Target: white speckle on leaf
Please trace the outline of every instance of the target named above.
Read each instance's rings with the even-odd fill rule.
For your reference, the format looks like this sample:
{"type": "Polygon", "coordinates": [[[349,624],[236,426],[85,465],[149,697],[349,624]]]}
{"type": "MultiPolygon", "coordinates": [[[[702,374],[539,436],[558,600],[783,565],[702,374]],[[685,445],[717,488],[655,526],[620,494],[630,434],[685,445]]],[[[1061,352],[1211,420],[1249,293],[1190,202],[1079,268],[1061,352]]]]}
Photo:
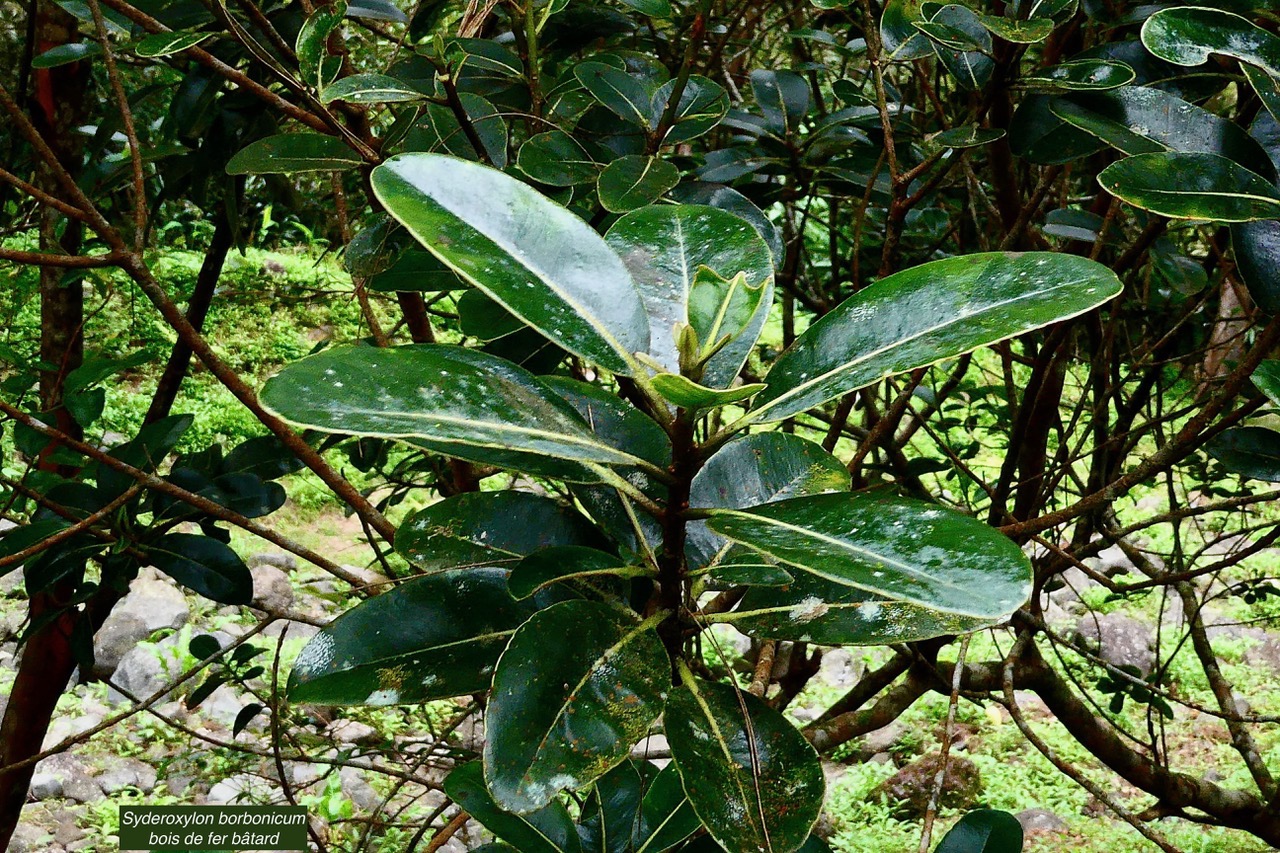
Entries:
{"type": "Polygon", "coordinates": [[[811,621],[823,615],[829,610],[829,606],[819,598],[811,596],[804,599],[790,611],[789,615],[792,621],[803,623],[811,621]]]}
{"type": "Polygon", "coordinates": [[[400,700],[399,691],[392,689],[379,689],[371,693],[365,700],[366,705],[378,707],[397,704],[400,700]]]}

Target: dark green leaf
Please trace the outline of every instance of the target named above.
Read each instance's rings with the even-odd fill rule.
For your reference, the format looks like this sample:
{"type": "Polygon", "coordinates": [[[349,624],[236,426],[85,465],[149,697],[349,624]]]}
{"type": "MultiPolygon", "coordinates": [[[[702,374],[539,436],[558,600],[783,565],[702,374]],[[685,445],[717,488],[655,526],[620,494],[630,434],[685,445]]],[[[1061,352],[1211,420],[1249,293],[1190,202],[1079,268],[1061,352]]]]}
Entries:
{"type": "Polygon", "coordinates": [[[261,393],[262,403],[294,424],[323,431],[389,438],[421,438],[437,449],[465,458],[488,449],[501,452],[513,451],[589,463],[636,464],[641,461],[600,441],[565,403],[533,375],[502,359],[474,350],[442,345],[412,345],[393,348],[354,347],[329,349],[287,366],[265,384],[261,393]]]}
{"type": "Polygon", "coordinates": [[[338,0],[332,5],[321,6],[306,19],[299,31],[296,42],[296,50],[302,82],[313,89],[321,90],[338,75],[341,69],[342,61],[340,57],[330,56],[328,50],[329,35],[341,25],[347,9],[346,3],[338,0]]]}
{"type": "Polygon", "coordinates": [[[1045,40],[1052,32],[1055,25],[1050,18],[1034,18],[1027,20],[1020,20],[992,15],[982,14],[979,19],[983,26],[998,37],[1012,43],[1023,44],[1032,44],[1045,40]]]}
{"type": "Polygon", "coordinates": [[[728,850],[791,852],[803,845],[820,813],[825,791],[824,774],[813,748],[790,722],[760,699],[729,685],[695,679],[685,671],[683,685],[674,689],[664,715],[665,730],[686,794],[711,836],[728,850]]]}
{"type": "Polygon", "coordinates": [[[774,268],[770,250],[748,222],[729,212],[700,205],[663,205],[639,209],[617,220],[606,236],[607,243],[619,254],[635,281],[647,310],[649,329],[649,355],[671,373],[680,372],[679,356],[673,331],[678,324],[689,323],[688,301],[698,270],[704,266],[722,277],[733,277],[743,271],[751,288],[765,284],[758,300],[759,308],[744,332],[713,357],[704,370],[702,384],[715,388],[728,387],[739,373],[763,327],[772,299],[774,268]]]}
{"type": "MultiPolygon", "coordinates": [[[[695,74],[689,76],[674,113],[672,126],[663,140],[664,144],[675,144],[693,139],[706,133],[718,124],[725,116],[729,107],[728,95],[722,87],[708,78],[695,74]]],[[[664,114],[676,86],[676,80],[671,80],[659,87],[654,96],[654,116],[664,114]]]]}
{"type": "Polygon", "coordinates": [[[929,144],[939,147],[959,149],[977,147],[988,144],[1002,138],[1006,134],[1003,130],[996,128],[983,128],[976,125],[969,125],[941,132],[928,138],[929,144]]]}
{"type": "Polygon", "coordinates": [[[676,765],[668,764],[652,781],[645,792],[639,811],[633,848],[635,853],[660,853],[686,839],[701,827],[701,823],[686,795],[676,765]]]}
{"type": "Polygon", "coordinates": [[[628,566],[618,557],[598,550],[581,546],[553,546],[535,552],[521,560],[512,570],[509,580],[509,588],[513,596],[519,599],[525,599],[547,586],[558,582],[607,577],[617,577],[626,578],[652,575],[652,571],[641,566],[628,566]]]}
{"type": "Polygon", "coordinates": [[[187,32],[180,31],[159,33],[147,37],[138,42],[134,47],[135,53],[140,56],[148,58],[156,58],[168,56],[186,50],[199,44],[212,36],[211,32],[187,32]]]}
{"type": "Polygon", "coordinates": [[[391,23],[407,23],[407,16],[390,0],[351,0],[346,11],[347,16],[391,23]]]}
{"type": "Polygon", "coordinates": [[[600,540],[587,519],[570,508],[548,498],[526,492],[502,491],[465,493],[444,499],[410,516],[401,524],[395,539],[395,550],[423,573],[445,569],[515,562],[543,548],[556,546],[600,544],[600,540]]]}
{"type": "Polygon", "coordinates": [[[184,533],[169,533],[147,546],[146,552],[151,564],[184,586],[209,599],[224,604],[248,604],[252,600],[253,592],[252,578],[247,567],[228,545],[206,536],[184,533]]]}
{"type": "Polygon", "coordinates": [[[574,74],[578,80],[596,100],[625,122],[649,130],[655,128],[660,116],[655,114],[653,103],[657,87],[650,80],[598,61],[579,62],[574,68],[574,74]]]}
{"type": "Polygon", "coordinates": [[[558,802],[554,802],[537,812],[526,815],[518,815],[505,810],[494,801],[487,789],[481,763],[477,761],[457,767],[444,781],[444,792],[464,810],[498,837],[514,844],[521,853],[582,853],[581,843],[572,820],[564,806],[558,802]]]}
{"type": "Polygon", "coordinates": [[[1161,59],[1181,66],[1196,66],[1207,62],[1212,54],[1225,55],[1259,67],[1274,77],[1280,76],[1280,38],[1233,13],[1208,7],[1183,7],[1158,10],[1147,19],[1141,30],[1142,42],[1150,52],[1161,59]]]}
{"type": "Polygon", "coordinates": [[[814,323],[777,361],[766,378],[768,388],[756,399],[749,421],[779,421],[885,377],[936,362],[1085,312],[1117,296],[1122,287],[1115,274],[1100,264],[1074,255],[1035,253],[981,253],[930,262],[889,276],[858,292],[814,323]]]}
{"type": "MultiPolygon", "coordinates": [[[[792,434],[777,432],[760,432],[741,437],[730,442],[712,456],[694,478],[690,492],[690,505],[699,508],[720,508],[739,509],[791,498],[833,491],[846,492],[850,485],[850,476],[843,463],[817,445],[792,434]]],[[[709,531],[703,521],[689,523],[687,534],[690,563],[696,567],[706,565],[726,543],[724,539],[709,531]]]]}
{"type": "Polygon", "coordinates": [[[190,640],[188,647],[190,654],[198,660],[204,660],[212,657],[221,651],[221,646],[219,642],[214,636],[207,634],[199,634],[190,640]]]}
{"type": "Polygon", "coordinates": [[[1280,482],[1280,433],[1265,427],[1245,426],[1230,429],[1216,436],[1207,443],[1205,449],[1209,454],[1223,463],[1228,469],[1245,477],[1270,482],[1280,482]]]}
{"type": "Polygon", "coordinates": [[[263,705],[255,702],[251,702],[241,709],[237,714],[232,727],[233,737],[238,736],[249,724],[256,717],[265,709],[263,705]]]}
{"type": "Polygon", "coordinates": [[[532,179],[548,186],[571,186],[595,181],[600,167],[578,141],[562,130],[551,130],[533,136],[521,146],[517,160],[518,167],[532,179]]]}
{"type": "Polygon", "coordinates": [[[965,814],[935,848],[935,853],[1019,853],[1023,848],[1024,833],[1021,825],[1015,817],[1007,812],[991,809],[978,809],[965,814]]]}
{"type": "Polygon", "coordinates": [[[632,371],[633,353],[647,350],[648,327],[639,294],[620,260],[587,224],[524,184],[493,169],[443,155],[413,154],[396,156],[373,171],[373,189],[382,203],[422,244],[454,270],[522,320],[565,349],[624,375],[632,371]]]}
{"type": "Polygon", "coordinates": [[[757,104],[764,114],[766,130],[779,135],[796,130],[808,112],[810,101],[809,83],[802,77],[794,72],[757,69],[750,74],[750,82],[757,104]]]}
{"type": "Polygon", "coordinates": [[[1255,369],[1251,377],[1253,383],[1257,389],[1263,392],[1274,406],[1280,407],[1280,361],[1274,360],[1263,360],[1255,369]]]}
{"type": "Polygon", "coordinates": [[[888,61],[906,61],[924,58],[932,54],[929,39],[913,27],[914,22],[924,20],[920,0],[889,0],[885,4],[880,24],[883,47],[888,61]]]}
{"type": "Polygon", "coordinates": [[[97,57],[102,54],[101,46],[95,42],[83,42],[58,45],[42,52],[32,60],[31,67],[39,69],[47,69],[97,57]]]}
{"type": "Polygon", "coordinates": [[[394,103],[417,101],[425,97],[422,93],[396,78],[384,74],[372,73],[361,73],[340,79],[325,87],[321,92],[320,100],[323,104],[341,100],[361,104],[394,103]]]}
{"type": "Polygon", "coordinates": [[[228,175],[261,174],[275,174],[318,171],[337,171],[350,169],[362,164],[362,159],[341,140],[335,137],[313,132],[299,132],[277,135],[258,140],[235,154],[226,165],[228,175]]]}
{"type": "Polygon", "coordinates": [[[295,702],[379,705],[416,703],[479,692],[488,688],[494,666],[515,629],[534,612],[533,605],[516,602],[507,590],[507,571],[497,567],[477,567],[441,572],[410,580],[361,603],[334,620],[308,642],[298,657],[288,681],[288,696],[295,702]]]}
{"type": "Polygon", "coordinates": [[[746,400],[763,390],[765,386],[762,382],[719,390],[706,387],[678,374],[660,374],[653,377],[651,381],[655,390],[667,401],[678,407],[694,410],[714,408],[746,400]]]}
{"type": "Polygon", "coordinates": [[[485,776],[493,798],[505,808],[522,813],[545,808],[562,789],[576,790],[594,781],[626,757],[632,745],[643,736],[662,711],[671,670],[665,649],[654,628],[655,620],[642,621],[609,605],[576,600],[556,604],[535,614],[516,631],[497,665],[488,709],[484,755],[485,776]]]}
{"type": "Polygon", "coordinates": [[[1132,205],[1167,217],[1233,222],[1280,218],[1280,192],[1266,179],[1224,157],[1205,153],[1170,153],[1142,154],[1131,156],[1109,166],[1098,175],[1098,183],[1111,194],[1132,205]]]}
{"type": "Polygon", "coordinates": [[[654,202],[679,182],[679,170],[673,165],[659,158],[640,155],[629,155],[613,161],[598,175],[597,186],[601,205],[610,212],[624,213],[654,202]]]}
{"type": "Polygon", "coordinates": [[[1134,81],[1136,74],[1130,66],[1116,61],[1097,59],[1082,59],[1066,62],[1044,70],[1037,74],[1025,77],[1022,82],[1029,86],[1054,90],[1080,91],[1107,90],[1125,86],[1134,81]]]}
{"type": "MultiPolygon", "coordinates": [[[[706,524],[712,531],[834,584],[993,624],[1002,620],[1025,601],[1030,591],[1031,564],[1016,544],[980,521],[934,505],[889,495],[858,493],[800,497],[750,508],[712,510],[706,524]]],[[[826,612],[822,600],[814,599],[808,608],[794,614],[796,621],[809,622],[826,612]]]]}

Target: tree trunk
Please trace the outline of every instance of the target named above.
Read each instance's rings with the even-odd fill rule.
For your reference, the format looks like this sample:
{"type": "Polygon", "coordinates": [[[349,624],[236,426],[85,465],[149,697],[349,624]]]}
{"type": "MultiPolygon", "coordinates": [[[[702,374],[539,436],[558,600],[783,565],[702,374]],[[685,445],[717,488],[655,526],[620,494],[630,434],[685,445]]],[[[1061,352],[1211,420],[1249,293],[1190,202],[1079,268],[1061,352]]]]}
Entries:
{"type": "MultiPolygon", "coordinates": [[[[54,709],[76,666],[71,637],[82,611],[67,606],[76,588],[73,580],[29,597],[29,623],[38,623],[46,614],[63,611],[31,636],[24,647],[0,729],[0,849],[7,849],[19,819],[35,766],[7,771],[3,769],[39,753],[54,709]]],[[[78,277],[66,282],[63,269],[43,267],[40,282],[42,328],[40,357],[49,367],[40,373],[39,396],[42,408],[54,416],[59,428],[76,437],[82,432],[62,404],[65,377],[83,362],[83,290],[78,277]]],[[[32,76],[35,91],[29,107],[34,122],[71,175],[79,174],[82,149],[76,127],[82,123],[90,76],[87,63],[77,63],[36,71],[32,76]]],[[[34,30],[38,53],[79,39],[75,19],[48,0],[36,3],[34,30]]],[[[80,226],[47,209],[40,225],[40,247],[46,251],[76,254],[81,240],[80,226]]],[[[43,166],[37,170],[37,182],[51,195],[63,196],[50,168],[43,166]]],[[[41,453],[41,467],[53,467],[48,461],[52,446],[41,453]]]]}

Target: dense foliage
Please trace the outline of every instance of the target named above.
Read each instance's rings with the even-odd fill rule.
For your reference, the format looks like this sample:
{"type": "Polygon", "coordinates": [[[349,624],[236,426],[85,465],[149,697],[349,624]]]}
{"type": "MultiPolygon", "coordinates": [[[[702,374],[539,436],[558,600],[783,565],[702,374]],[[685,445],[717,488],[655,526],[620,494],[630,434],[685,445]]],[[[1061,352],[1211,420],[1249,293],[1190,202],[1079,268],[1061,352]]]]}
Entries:
{"type": "MultiPolygon", "coordinates": [[[[248,605],[254,588],[226,527],[242,527],[357,585],[361,578],[263,524],[286,500],[278,479],[308,468],[405,569],[310,640],[267,712],[287,725],[290,703],[388,705],[478,695],[485,710],[485,747],[444,783],[452,801],[517,851],[815,850],[825,785],[820,756],[885,723],[929,691],[1003,706],[1038,749],[1014,691],[1034,691],[1087,751],[1154,800],[1136,815],[1063,758],[1050,759],[1165,850],[1155,819],[1177,817],[1229,826],[1280,844],[1275,779],[1205,631],[1208,601],[1237,595],[1266,609],[1267,581],[1238,565],[1280,536],[1251,481],[1277,481],[1276,432],[1254,414],[1279,402],[1276,258],[1280,257],[1280,39],[1266,10],[1045,0],[1031,4],[674,2],[332,3],[40,2],[2,49],[24,58],[0,85],[5,124],[0,261],[41,301],[41,339],[10,344],[0,406],[26,470],[3,479],[8,514],[25,523],[0,541],[0,573],[22,566],[30,610],[23,658],[0,735],[0,835],[11,832],[55,701],[75,666],[92,671],[92,636],[144,565],[221,604],[248,605]],[[266,227],[282,211],[293,227],[340,251],[367,334],[293,361],[261,386],[201,334],[229,254],[281,238],[266,227]],[[1213,701],[1251,785],[1239,789],[1179,772],[1162,746],[1164,721],[1185,701],[1165,667],[1133,672],[1068,639],[1045,611],[1072,569],[1124,599],[1170,598],[1213,701]],[[177,337],[146,414],[127,441],[98,442],[109,382],[148,360],[136,347],[86,353],[84,299],[94,288],[135,287],[177,337]],[[193,419],[173,413],[193,356],[263,425],[262,437],[177,449],[193,419]],[[781,713],[818,669],[822,646],[889,645],[894,653],[804,730],[781,713]],[[193,293],[172,293],[154,271],[166,245],[180,239],[207,251],[193,293]],[[741,680],[718,662],[722,625],[751,637],[750,670],[741,680]],[[1215,517],[1233,549],[1186,548],[1185,524],[1215,517]],[[1086,561],[1117,545],[1142,577],[1111,578],[1086,561]],[[673,759],[663,770],[631,750],[659,727],[673,759]],[[970,634],[993,628],[999,657],[967,661],[970,634]],[[1162,498],[1155,512],[1130,497],[1144,489],[1162,498]],[[1125,701],[1144,707],[1143,726],[1128,725],[1125,701]]],[[[1022,834],[1001,811],[978,810],[955,827],[938,850],[1018,850],[1022,834]]]]}

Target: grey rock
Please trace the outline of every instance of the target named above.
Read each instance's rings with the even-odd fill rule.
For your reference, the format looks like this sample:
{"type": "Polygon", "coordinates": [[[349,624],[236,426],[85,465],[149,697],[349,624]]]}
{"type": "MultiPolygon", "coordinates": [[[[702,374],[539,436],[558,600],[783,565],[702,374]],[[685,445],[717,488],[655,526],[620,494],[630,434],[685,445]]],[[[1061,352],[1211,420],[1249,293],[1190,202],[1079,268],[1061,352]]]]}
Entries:
{"type": "Polygon", "coordinates": [[[278,639],[288,628],[287,639],[296,639],[309,640],[319,633],[321,629],[315,625],[299,621],[282,619],[273,622],[263,630],[263,637],[278,639]]]}
{"type": "Polygon", "coordinates": [[[10,841],[7,853],[46,853],[53,844],[53,835],[45,827],[29,822],[19,822],[10,841]]]}
{"type": "Polygon", "coordinates": [[[108,678],[114,673],[122,658],[140,642],[150,636],[151,630],[140,616],[132,612],[118,612],[110,615],[95,637],[94,648],[94,674],[100,678],[108,678]]]}
{"type": "Polygon", "coordinates": [[[357,808],[365,812],[372,812],[381,805],[382,799],[360,771],[353,767],[342,767],[339,773],[343,791],[357,808]]]}
{"type": "Polygon", "coordinates": [[[1067,822],[1050,810],[1041,808],[1033,808],[1021,811],[1015,816],[1025,833],[1041,832],[1045,833],[1052,832],[1065,832],[1068,828],[1067,822]]]}
{"type": "Polygon", "coordinates": [[[362,744],[370,744],[379,742],[382,738],[378,731],[370,725],[358,721],[347,719],[338,719],[330,723],[326,728],[326,735],[341,743],[362,744]]]}
{"type": "Polygon", "coordinates": [[[24,574],[21,566],[0,576],[0,597],[25,597],[25,585],[24,574]]]}
{"type": "Polygon", "coordinates": [[[1079,601],[1082,595],[1087,590],[1100,584],[1081,569],[1075,566],[1071,566],[1050,580],[1048,586],[1050,590],[1049,597],[1052,602],[1065,607],[1069,602],[1079,601]]]}
{"type": "Polygon", "coordinates": [[[133,788],[144,794],[149,794],[155,789],[157,782],[157,771],[147,763],[131,757],[124,757],[111,760],[108,767],[96,778],[104,793],[109,796],[114,795],[127,788],[133,788]]]}
{"type": "Polygon", "coordinates": [[[88,803],[103,799],[103,791],[96,779],[89,775],[87,767],[78,759],[65,753],[51,756],[40,761],[35,768],[35,774],[47,774],[55,778],[61,786],[61,796],[82,803],[88,803]]]}
{"type": "Polygon", "coordinates": [[[823,653],[818,675],[821,680],[835,687],[841,688],[850,686],[858,680],[862,673],[862,667],[846,649],[827,649],[823,653]]]}
{"type": "MultiPolygon", "coordinates": [[[[205,720],[229,731],[233,729],[235,721],[242,709],[248,704],[248,700],[241,696],[230,685],[222,685],[213,691],[199,706],[199,710],[205,720]]],[[[265,727],[267,718],[263,713],[249,723],[244,731],[260,730],[265,727]]]]}
{"type": "Polygon", "coordinates": [[[86,838],[87,833],[78,824],[76,815],[69,811],[62,811],[57,816],[57,826],[53,839],[58,843],[68,847],[86,838]]]}
{"type": "Polygon", "coordinates": [[[378,572],[368,568],[350,565],[343,565],[342,568],[359,580],[360,586],[374,593],[382,591],[385,587],[390,585],[390,579],[378,572]]]}
{"type": "Polygon", "coordinates": [[[47,772],[38,772],[33,775],[29,787],[29,793],[32,798],[38,801],[60,798],[63,794],[62,782],[55,774],[47,772]]]}
{"type": "Polygon", "coordinates": [[[1099,552],[1096,556],[1084,559],[1085,564],[1096,571],[1108,577],[1129,573],[1137,568],[1119,545],[1112,545],[1099,552]]]}
{"type": "Polygon", "coordinates": [[[249,568],[253,569],[263,566],[275,567],[286,572],[295,572],[298,568],[298,563],[295,555],[285,552],[265,552],[249,556],[246,562],[249,568]]]}
{"type": "MultiPolygon", "coordinates": [[[[881,799],[890,805],[898,816],[909,819],[920,819],[926,812],[935,786],[937,773],[941,767],[941,754],[934,752],[906,765],[871,792],[871,799],[881,799]]],[[[976,804],[983,788],[977,766],[967,758],[951,755],[949,757],[939,800],[942,808],[967,809],[976,804]]]]}
{"type": "Polygon", "coordinates": [[[216,783],[209,791],[205,798],[206,804],[213,805],[265,803],[277,803],[285,801],[282,793],[279,788],[258,776],[242,773],[216,783]]]}
{"type": "Polygon", "coordinates": [[[141,619],[150,631],[181,628],[189,620],[190,610],[184,594],[168,582],[140,575],[131,585],[129,592],[113,611],[107,622],[119,614],[131,613],[141,619]]]}
{"type": "Polygon", "coordinates": [[[107,709],[95,701],[90,700],[83,703],[81,707],[81,713],[76,717],[64,716],[56,718],[47,731],[41,749],[50,749],[66,739],[83,733],[99,725],[105,718],[107,714],[107,709]]]}
{"type": "Polygon", "coordinates": [[[906,730],[905,724],[896,720],[881,728],[874,730],[863,737],[858,750],[859,755],[865,759],[880,753],[888,753],[899,742],[906,730]]]}
{"type": "Polygon", "coordinates": [[[1150,675],[1156,662],[1153,629],[1133,618],[1118,612],[1097,616],[1089,614],[1081,618],[1076,626],[1076,635],[1084,640],[1086,646],[1110,665],[1118,668],[1128,666],[1136,667],[1142,677],[1150,675]]]}
{"type": "MultiPolygon", "coordinates": [[[[143,643],[130,650],[121,660],[111,678],[111,686],[108,691],[108,700],[113,703],[129,701],[121,690],[142,699],[149,697],[182,672],[186,653],[186,648],[180,648],[181,638],[175,634],[154,643],[143,643]]],[[[231,641],[231,637],[223,631],[208,632],[225,648],[231,641]]],[[[175,697],[169,693],[162,701],[169,701],[175,697]]]]}
{"type": "Polygon", "coordinates": [[[288,575],[285,571],[274,565],[263,564],[255,566],[250,569],[253,585],[253,606],[272,614],[282,614],[287,612],[294,602],[294,591],[288,575]]]}
{"type": "Polygon", "coordinates": [[[1243,662],[1250,667],[1267,669],[1274,673],[1280,673],[1280,639],[1274,635],[1264,631],[1243,653],[1243,662]]]}

